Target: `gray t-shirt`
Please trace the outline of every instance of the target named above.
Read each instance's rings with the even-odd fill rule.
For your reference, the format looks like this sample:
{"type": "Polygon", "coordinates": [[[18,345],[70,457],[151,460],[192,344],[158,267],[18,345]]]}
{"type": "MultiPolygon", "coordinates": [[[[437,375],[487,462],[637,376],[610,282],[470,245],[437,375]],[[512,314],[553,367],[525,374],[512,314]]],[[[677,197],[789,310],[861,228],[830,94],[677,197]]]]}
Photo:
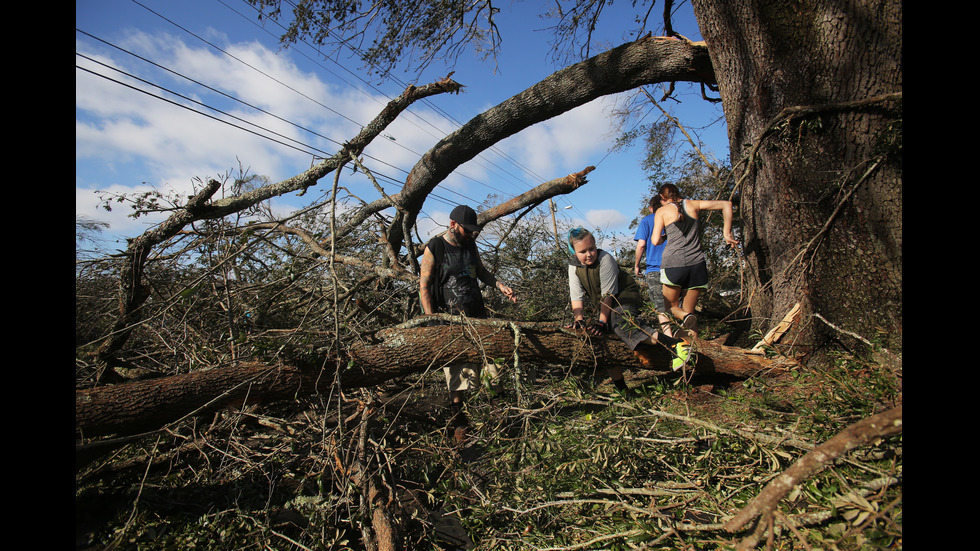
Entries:
{"type": "Polygon", "coordinates": [[[683,267],[695,265],[705,260],[705,256],[701,248],[699,220],[686,212],[686,199],[681,204],[671,203],[677,208],[682,217],[666,226],[667,242],[663,255],[661,263],[662,268],[670,268],[683,267]]]}
{"type": "MultiPolygon", "coordinates": [[[[599,263],[602,297],[619,294],[618,277],[619,267],[612,255],[605,251],[600,249],[596,261],[599,263]]],[[[589,298],[585,289],[578,277],[576,273],[577,267],[581,265],[576,262],[568,267],[570,297],[572,301],[579,301],[588,302],[589,298]]]]}

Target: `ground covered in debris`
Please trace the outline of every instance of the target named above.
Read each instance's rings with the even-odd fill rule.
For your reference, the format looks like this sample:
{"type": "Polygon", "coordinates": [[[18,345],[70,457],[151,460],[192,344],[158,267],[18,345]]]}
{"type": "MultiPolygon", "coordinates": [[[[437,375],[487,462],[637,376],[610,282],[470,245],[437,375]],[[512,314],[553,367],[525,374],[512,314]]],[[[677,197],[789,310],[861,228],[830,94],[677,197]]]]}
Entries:
{"type": "MultiPolygon", "coordinates": [[[[407,549],[629,549],[725,548],[740,538],[721,529],[722,523],[755,496],[763,485],[812,448],[854,422],[901,402],[901,374],[843,355],[829,368],[786,371],[746,380],[712,380],[631,370],[626,376],[637,395],[626,399],[592,370],[562,366],[524,366],[525,373],[503,372],[503,393],[484,388],[470,396],[465,409],[471,426],[465,443],[459,444],[449,435],[447,399],[442,372],[431,372],[374,389],[224,412],[133,442],[76,470],[76,548],[189,549],[381,549],[392,541],[407,549]]],[[[784,501],[779,513],[792,521],[770,531],[776,548],[901,548],[901,435],[861,450],[809,480],[784,501]]]]}

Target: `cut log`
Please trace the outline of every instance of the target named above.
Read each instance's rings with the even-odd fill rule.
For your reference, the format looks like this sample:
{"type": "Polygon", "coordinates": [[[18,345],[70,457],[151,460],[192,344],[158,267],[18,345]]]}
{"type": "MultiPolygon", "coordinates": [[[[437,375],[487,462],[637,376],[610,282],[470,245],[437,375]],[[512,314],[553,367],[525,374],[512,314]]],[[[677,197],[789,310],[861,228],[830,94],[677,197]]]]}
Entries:
{"type": "MultiPolygon", "coordinates": [[[[662,374],[670,373],[671,353],[663,346],[640,345],[644,364],[615,336],[588,338],[548,324],[518,323],[496,320],[468,320],[465,325],[458,324],[429,327],[400,326],[379,332],[377,342],[354,342],[338,357],[326,358],[315,367],[280,366],[246,363],[157,379],[104,386],[76,391],[76,436],[132,435],[157,429],[186,416],[216,411],[235,404],[277,401],[329,391],[336,378],[342,388],[369,387],[402,376],[419,373],[454,363],[479,363],[486,359],[503,358],[509,362],[514,358],[515,348],[520,362],[570,365],[582,370],[641,367],[662,374]],[[337,373],[336,365],[348,366],[337,373]]],[[[696,341],[697,358],[694,374],[718,373],[743,378],[768,370],[789,367],[779,361],[748,354],[744,350],[706,341],[696,341]]]]}

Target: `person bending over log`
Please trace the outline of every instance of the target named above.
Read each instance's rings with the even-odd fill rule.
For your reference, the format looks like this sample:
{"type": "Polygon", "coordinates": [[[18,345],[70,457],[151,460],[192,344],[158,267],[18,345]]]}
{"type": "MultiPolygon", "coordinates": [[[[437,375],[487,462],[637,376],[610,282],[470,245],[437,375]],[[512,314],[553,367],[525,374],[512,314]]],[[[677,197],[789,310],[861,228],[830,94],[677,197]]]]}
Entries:
{"type": "MultiPolygon", "coordinates": [[[[639,287],[631,276],[620,269],[612,255],[596,247],[594,236],[583,228],[573,228],[568,235],[568,245],[571,256],[568,267],[569,289],[573,320],[569,328],[585,330],[589,335],[598,336],[612,331],[639,357],[637,346],[641,344],[661,344],[673,349],[676,355],[672,365],[673,370],[681,369],[688,357],[690,348],[685,340],[666,335],[648,326],[638,324],[639,305],[643,302],[639,287]],[[587,298],[598,314],[592,323],[586,325],[584,311],[587,298]]],[[[628,389],[621,368],[613,367],[607,371],[618,390],[626,393],[628,389]]]]}

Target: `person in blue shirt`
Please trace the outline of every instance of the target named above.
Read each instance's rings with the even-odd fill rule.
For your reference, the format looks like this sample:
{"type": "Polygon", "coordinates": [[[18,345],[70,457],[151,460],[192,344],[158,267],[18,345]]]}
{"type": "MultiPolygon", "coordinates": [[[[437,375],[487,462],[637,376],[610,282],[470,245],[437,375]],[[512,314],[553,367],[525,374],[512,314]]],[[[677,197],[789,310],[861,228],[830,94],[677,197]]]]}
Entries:
{"type": "Polygon", "coordinates": [[[654,194],[648,204],[649,213],[641,220],[635,235],[636,246],[634,266],[634,272],[637,277],[644,278],[647,284],[649,296],[657,312],[661,330],[665,335],[672,336],[673,332],[670,326],[670,319],[666,314],[669,310],[662,291],[663,287],[661,280],[661,258],[666,245],[666,241],[656,245],[652,244],[652,233],[655,221],[655,213],[662,205],[659,194],[654,194]],[[645,273],[641,273],[640,265],[641,259],[645,259],[645,273]]]}

